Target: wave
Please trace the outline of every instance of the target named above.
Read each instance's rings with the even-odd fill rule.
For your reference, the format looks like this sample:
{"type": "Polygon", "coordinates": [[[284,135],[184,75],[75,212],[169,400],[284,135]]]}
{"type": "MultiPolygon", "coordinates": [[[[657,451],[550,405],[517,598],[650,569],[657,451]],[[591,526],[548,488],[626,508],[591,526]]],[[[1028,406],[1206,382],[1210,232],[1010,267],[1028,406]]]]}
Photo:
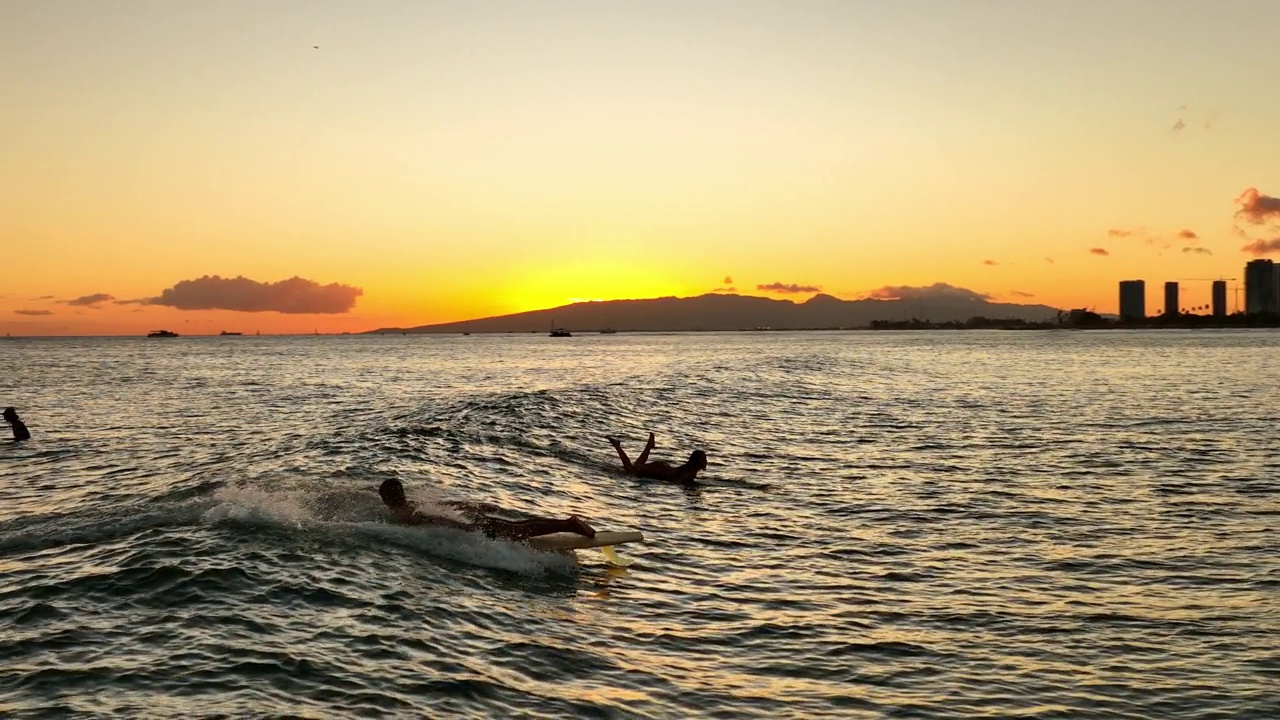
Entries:
{"type": "MultiPolygon", "coordinates": [[[[303,490],[269,490],[253,486],[226,487],[215,493],[212,505],[201,516],[201,522],[213,525],[240,526],[267,526],[324,534],[330,539],[383,547],[390,545],[422,552],[435,557],[471,565],[531,575],[574,572],[578,566],[573,555],[534,551],[523,544],[488,538],[480,534],[445,528],[400,526],[385,522],[378,497],[362,491],[341,490],[313,493],[303,490]]],[[[430,501],[434,494],[420,489],[413,497],[420,509],[430,513],[462,519],[455,509],[430,501]]]]}

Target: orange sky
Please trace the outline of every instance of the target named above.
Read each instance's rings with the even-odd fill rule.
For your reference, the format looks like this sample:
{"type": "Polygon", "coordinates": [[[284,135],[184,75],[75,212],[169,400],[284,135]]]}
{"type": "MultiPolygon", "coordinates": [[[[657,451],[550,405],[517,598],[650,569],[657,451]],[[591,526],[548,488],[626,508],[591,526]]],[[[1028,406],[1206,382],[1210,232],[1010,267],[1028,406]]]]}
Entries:
{"type": "MultiPolygon", "coordinates": [[[[181,332],[340,332],[451,321],[560,305],[572,300],[694,295],[724,287],[727,275],[740,293],[806,299],[757,289],[763,284],[801,285],[850,299],[884,286],[951,284],[1009,300],[1115,312],[1118,279],[1147,279],[1150,308],[1159,308],[1159,285],[1170,278],[1242,278],[1246,242],[1280,239],[1280,214],[1238,214],[1245,189],[1256,188],[1264,211],[1280,192],[1280,94],[1270,91],[1280,59],[1280,4],[1270,0],[1042,3],[730,2],[608,4],[572,0],[537,6],[514,2],[375,4],[170,3],[146,0],[127,4],[11,2],[0,8],[0,77],[7,97],[0,115],[0,331],[16,334],[136,334],[163,327],[181,332]],[[296,277],[319,284],[300,296],[269,285],[296,277]],[[179,309],[156,300],[246,308],[265,311],[179,309]],[[190,282],[213,275],[250,278],[258,286],[190,282]]],[[[1184,305],[1208,303],[1208,280],[1185,280],[1184,305]]],[[[1280,255],[1280,241],[1257,251],[1280,255]]]]}

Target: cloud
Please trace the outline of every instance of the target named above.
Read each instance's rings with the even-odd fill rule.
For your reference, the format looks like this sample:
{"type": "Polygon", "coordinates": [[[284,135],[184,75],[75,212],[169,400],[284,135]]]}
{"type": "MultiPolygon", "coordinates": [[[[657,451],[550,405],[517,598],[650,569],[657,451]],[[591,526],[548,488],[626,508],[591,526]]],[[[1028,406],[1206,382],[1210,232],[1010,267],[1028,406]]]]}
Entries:
{"type": "Polygon", "coordinates": [[[39,300],[50,300],[55,299],[55,296],[51,295],[43,295],[45,296],[40,296],[34,299],[39,300]]]}
{"type": "Polygon", "coordinates": [[[719,286],[709,291],[709,292],[714,293],[732,293],[737,291],[736,287],[732,286],[724,287],[726,286],[719,286]]]}
{"type": "Polygon", "coordinates": [[[1112,229],[1108,230],[1108,238],[1112,240],[1117,240],[1131,238],[1141,241],[1149,245],[1153,245],[1160,241],[1160,238],[1152,234],[1146,227],[1142,227],[1135,230],[1121,229],[1112,229]]]}
{"type": "Polygon", "coordinates": [[[982,261],[982,264],[989,266],[998,266],[999,264],[998,262],[992,259],[986,259],[982,261]]]}
{"type": "Polygon", "coordinates": [[[55,314],[52,311],[44,309],[33,310],[29,309],[14,310],[15,314],[31,316],[46,316],[55,314]]]}
{"type": "Polygon", "coordinates": [[[1200,237],[1193,231],[1188,229],[1184,229],[1177,233],[1178,237],[1189,240],[1194,240],[1200,237]]]}
{"type": "Polygon", "coordinates": [[[1098,247],[1089,248],[1089,252],[1095,255],[1102,256],[1109,256],[1110,253],[1106,249],[1098,247]]]}
{"type": "Polygon", "coordinates": [[[1055,264],[1055,262],[1052,258],[1046,257],[1045,259],[1047,263],[1051,264],[1055,264]]]}
{"type": "Polygon", "coordinates": [[[115,299],[112,295],[105,293],[97,293],[84,296],[71,300],[65,302],[69,305],[81,307],[91,307],[95,308],[101,303],[115,299]]]}
{"type": "MultiPolygon", "coordinates": [[[[1179,115],[1176,121],[1170,129],[1172,132],[1176,133],[1190,126],[1185,121],[1185,115],[1190,111],[1190,106],[1185,104],[1178,107],[1177,111],[1179,115]]],[[[1215,125],[1219,117],[1218,111],[1210,109],[1205,114],[1200,126],[1203,130],[1211,130],[1215,125]]]]}
{"type": "Polygon", "coordinates": [[[731,285],[733,284],[733,280],[731,276],[725,276],[723,283],[725,285],[731,285]]]}
{"type": "Polygon", "coordinates": [[[929,299],[948,299],[952,300],[985,301],[993,299],[991,295],[981,293],[943,283],[936,283],[930,286],[886,286],[876,289],[864,294],[864,298],[886,300],[929,299]]]}
{"type": "Polygon", "coordinates": [[[1207,248],[1201,247],[1183,247],[1181,251],[1185,254],[1189,253],[1196,254],[1213,255],[1212,251],[1207,248]]]}
{"type": "Polygon", "coordinates": [[[1269,240],[1256,240],[1241,247],[1241,251],[1249,253],[1255,256],[1261,256],[1274,253],[1280,253],[1280,237],[1269,240]]]}
{"type": "Polygon", "coordinates": [[[1280,199],[1261,194],[1257,189],[1252,187],[1246,190],[1234,201],[1241,206],[1236,215],[1254,224],[1262,224],[1274,221],[1280,221],[1280,199]]]}
{"type": "Polygon", "coordinates": [[[776,282],[768,285],[759,284],[755,287],[759,291],[763,291],[784,294],[790,294],[813,293],[820,292],[820,288],[815,286],[792,284],[785,284],[780,282],[776,282]]]}
{"type": "Polygon", "coordinates": [[[1014,290],[1010,294],[1015,297],[1026,298],[1031,298],[1036,296],[1032,293],[1021,291],[1014,290]]]}
{"type": "Polygon", "coordinates": [[[157,297],[141,301],[123,301],[172,307],[183,310],[205,310],[218,309],[245,312],[261,312],[270,311],[292,314],[338,314],[350,311],[364,291],[360,288],[334,283],[323,286],[311,280],[296,277],[272,283],[262,283],[244,277],[224,278],[214,275],[191,280],[184,280],[165,290],[157,297]]]}

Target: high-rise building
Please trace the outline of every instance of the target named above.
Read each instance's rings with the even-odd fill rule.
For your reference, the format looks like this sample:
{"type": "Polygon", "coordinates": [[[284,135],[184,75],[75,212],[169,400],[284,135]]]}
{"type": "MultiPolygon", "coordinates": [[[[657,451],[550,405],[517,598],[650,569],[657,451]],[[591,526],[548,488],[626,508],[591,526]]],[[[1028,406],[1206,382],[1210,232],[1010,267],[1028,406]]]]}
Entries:
{"type": "Polygon", "coordinates": [[[1119,282],[1119,315],[1122,320],[1142,319],[1146,317],[1145,306],[1145,282],[1141,280],[1127,280],[1119,282]]]}
{"type": "Polygon", "coordinates": [[[1225,280],[1217,280],[1212,282],[1212,313],[1215,318],[1221,318],[1227,316],[1227,286],[1225,280]]]}
{"type": "Polygon", "coordinates": [[[1179,304],[1179,290],[1178,283],[1174,281],[1169,281],[1164,284],[1164,309],[1163,314],[1166,316],[1174,316],[1180,313],[1179,304]]]}
{"type": "Polygon", "coordinates": [[[1257,314],[1261,313],[1276,314],[1280,309],[1280,291],[1275,264],[1272,260],[1260,259],[1248,262],[1245,268],[1245,310],[1247,314],[1257,314]]]}

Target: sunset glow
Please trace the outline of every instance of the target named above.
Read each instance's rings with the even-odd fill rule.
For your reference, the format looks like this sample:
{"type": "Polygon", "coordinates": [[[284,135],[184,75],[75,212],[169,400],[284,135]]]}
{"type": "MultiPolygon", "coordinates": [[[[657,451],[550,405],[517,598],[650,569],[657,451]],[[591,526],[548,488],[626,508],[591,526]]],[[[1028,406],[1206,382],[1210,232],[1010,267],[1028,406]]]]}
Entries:
{"type": "Polygon", "coordinates": [[[802,301],[819,291],[850,300],[889,286],[955,285],[1007,301],[1116,311],[1116,281],[1144,277],[1154,306],[1160,282],[1179,279],[1188,305],[1207,303],[1210,278],[1239,278],[1247,260],[1280,255],[1280,144],[1268,141],[1280,123],[1280,95],[1272,91],[1280,4],[1266,0],[1165,3],[1154,17],[1149,3],[960,3],[922,0],[905,3],[723,3],[603,5],[588,2],[359,4],[12,2],[0,9],[0,79],[8,90],[0,125],[0,241],[4,249],[0,331],[17,334],[138,334],[164,326],[185,334],[345,332],[463,320],[557,306],[579,299],[626,299],[727,291],[802,301]],[[275,307],[188,309],[150,302],[188,281],[245,278],[254,294],[293,278],[352,290],[315,309],[291,294],[287,313],[275,307]]]}

